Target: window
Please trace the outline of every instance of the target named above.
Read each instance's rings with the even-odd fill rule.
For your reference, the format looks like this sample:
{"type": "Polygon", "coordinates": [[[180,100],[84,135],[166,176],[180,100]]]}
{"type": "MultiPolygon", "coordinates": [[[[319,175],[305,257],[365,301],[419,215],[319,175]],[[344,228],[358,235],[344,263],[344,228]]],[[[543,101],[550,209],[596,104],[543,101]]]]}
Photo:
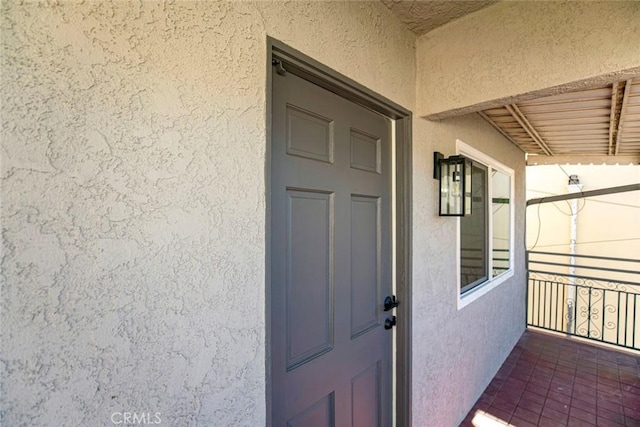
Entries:
{"type": "Polygon", "coordinates": [[[513,187],[514,175],[513,170],[503,165],[485,154],[458,140],[457,144],[459,153],[473,160],[472,173],[472,215],[459,218],[458,228],[459,302],[459,308],[478,298],[513,275],[513,187]]]}

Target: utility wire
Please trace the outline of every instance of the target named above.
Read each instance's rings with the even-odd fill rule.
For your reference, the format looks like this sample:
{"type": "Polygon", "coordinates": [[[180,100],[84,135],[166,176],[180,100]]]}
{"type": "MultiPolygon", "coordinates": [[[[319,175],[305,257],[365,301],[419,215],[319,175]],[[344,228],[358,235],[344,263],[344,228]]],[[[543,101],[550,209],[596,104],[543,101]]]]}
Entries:
{"type": "MultiPolygon", "coordinates": [[[[632,205],[620,203],[603,201],[591,198],[587,199],[588,198],[582,198],[583,204],[577,211],[576,214],[582,211],[585,207],[587,202],[595,202],[605,204],[635,208],[640,208],[640,206],[636,205],[632,205]]],[[[571,216],[571,213],[567,213],[561,210],[556,204],[558,202],[551,202],[551,204],[563,214],[567,216],[571,216]]],[[[530,190],[531,191],[543,194],[555,196],[557,194],[539,190],[530,190]]],[[[569,201],[565,200],[564,202],[570,206],[569,201]]]]}
{"type": "Polygon", "coordinates": [[[564,168],[559,164],[557,164],[557,165],[567,177],[567,178],[571,179],[570,175],[566,172],[564,168]]]}
{"type": "MultiPolygon", "coordinates": [[[[556,205],[557,202],[551,202],[552,205],[565,216],[571,216],[574,214],[571,205],[569,205],[569,206],[571,213],[567,213],[563,211],[557,206],[556,205]]],[[[583,202],[582,206],[575,212],[576,215],[583,210],[586,205],[587,201],[586,199],[581,199],[583,202]]],[[[568,205],[569,203],[566,199],[565,201],[568,205]]]]}
{"type": "MultiPolygon", "coordinates": [[[[567,204],[569,208],[570,212],[571,213],[564,212],[561,208],[556,205],[559,202],[550,202],[550,204],[556,208],[559,212],[566,216],[571,216],[574,214],[571,205],[568,200],[564,200],[563,202],[567,204]]],[[[582,198],[584,199],[578,199],[583,201],[582,206],[574,213],[576,214],[580,213],[585,207],[587,203],[587,199],[582,198]]],[[[550,193],[542,192],[548,194],[553,194],[551,193],[550,193]]]]}
{"type": "MultiPolygon", "coordinates": [[[[532,247],[527,250],[532,250],[536,248],[540,238],[541,232],[541,222],[540,207],[543,203],[538,203],[537,212],[538,227],[537,232],[536,239],[532,247]]],[[[567,216],[572,216],[574,213],[568,214],[566,213],[556,206],[556,202],[550,203],[564,215],[567,216]]],[[[586,205],[586,199],[581,199],[583,200],[583,204],[581,208],[577,210],[576,215],[583,210],[586,205]]],[[[564,201],[568,204],[570,203],[566,200],[564,201]]],[[[569,204],[571,210],[573,210],[569,204]]],[[[543,247],[545,246],[540,246],[543,247]]]]}
{"type": "Polygon", "coordinates": [[[610,202],[594,199],[590,198],[589,201],[592,202],[607,204],[614,205],[629,207],[634,208],[640,208],[640,206],[636,205],[623,204],[623,203],[610,202]]]}
{"type": "Polygon", "coordinates": [[[536,239],[533,245],[529,250],[531,250],[535,249],[539,240],[541,232],[541,224],[540,209],[541,203],[539,203],[538,206],[537,210],[537,214],[538,226],[536,239]]]}
{"type": "MultiPolygon", "coordinates": [[[[569,185],[571,185],[571,181],[572,181],[571,177],[560,164],[557,164],[557,165],[567,177],[568,179],[569,177],[569,185]]],[[[580,191],[580,195],[581,193],[583,200],[584,198],[584,193],[581,188],[580,191]]],[[[580,212],[582,209],[582,208],[576,212],[576,214],[580,212]]],[[[584,204],[583,207],[584,209],[584,204]]]]}
{"type": "MultiPolygon", "coordinates": [[[[634,208],[640,208],[640,205],[633,205],[621,203],[607,201],[595,199],[596,198],[592,197],[588,199],[589,202],[595,202],[605,204],[624,206],[634,208]]],[[[540,190],[532,189],[527,190],[533,192],[534,192],[542,194],[554,196],[558,195],[558,194],[540,190]]],[[[586,197],[584,200],[587,200],[586,197]]]]}
{"type": "MultiPolygon", "coordinates": [[[[532,247],[527,250],[532,250],[536,248],[540,238],[542,221],[541,220],[540,210],[541,202],[538,205],[536,216],[537,214],[538,226],[536,239],[532,247]]],[[[638,238],[621,239],[605,240],[586,242],[576,242],[575,245],[582,244],[588,244],[601,243],[616,242],[625,241],[640,240],[640,237],[638,238]]],[[[551,202],[552,205],[561,213],[566,216],[570,216],[573,214],[569,214],[561,210],[556,204],[558,202],[551,202]]],[[[567,245],[569,243],[561,243],[563,244],[541,245],[540,248],[546,247],[561,246],[567,245]]],[[[583,203],[582,207],[576,212],[576,214],[583,210],[587,203],[587,199],[582,199],[583,203]]],[[[548,194],[554,194],[541,191],[537,192],[548,194]]],[[[564,200],[565,203],[569,204],[568,200],[564,200]]],[[[629,206],[632,207],[640,207],[640,206],[629,206]]],[[[593,199],[588,201],[594,201],[593,199]]]]}
{"type": "MultiPolygon", "coordinates": [[[[536,239],[532,247],[527,250],[532,250],[536,248],[541,234],[541,224],[540,207],[542,203],[538,203],[537,213],[538,227],[536,239]]],[[[628,239],[622,239],[606,240],[587,242],[575,242],[576,245],[581,244],[586,244],[601,243],[625,241],[640,240],[640,238],[632,238],[628,239]]],[[[596,200],[588,200],[600,203],[625,206],[635,208],[640,208],[640,206],[622,204],[618,203],[596,200]]],[[[571,212],[569,214],[561,210],[556,204],[558,202],[551,202],[552,205],[565,216],[572,216],[573,214],[571,207],[567,199],[563,201],[570,206],[571,212]]],[[[584,197],[584,192],[580,189],[580,194],[582,195],[583,205],[575,214],[577,214],[583,210],[587,203],[587,201],[584,197]]],[[[540,248],[544,247],[563,246],[569,243],[561,243],[563,244],[541,245],[540,248]]],[[[558,166],[571,182],[571,176],[558,164],[558,166]]],[[[531,191],[535,191],[539,193],[555,195],[555,194],[537,190],[528,190],[531,191]]]]}

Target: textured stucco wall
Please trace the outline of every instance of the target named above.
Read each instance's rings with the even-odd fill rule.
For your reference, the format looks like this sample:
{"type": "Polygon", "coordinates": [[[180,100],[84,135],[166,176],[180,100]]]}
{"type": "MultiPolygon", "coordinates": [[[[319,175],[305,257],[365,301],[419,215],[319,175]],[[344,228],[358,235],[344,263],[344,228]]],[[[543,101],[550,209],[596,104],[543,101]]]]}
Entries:
{"type": "Polygon", "coordinates": [[[500,104],[500,100],[512,100],[552,93],[569,88],[580,88],[598,82],[607,83],[620,78],[619,73],[628,69],[636,74],[640,73],[640,56],[637,51],[640,44],[640,3],[633,1],[582,1],[568,2],[518,1],[499,3],[447,24],[419,38],[417,44],[418,85],[417,114],[421,116],[442,117],[458,112],[470,112],[500,104]],[[554,86],[566,86],[555,90],[554,86]]]}
{"type": "MultiPolygon", "coordinates": [[[[110,425],[112,412],[159,412],[165,425],[259,426],[265,423],[265,267],[266,36],[277,38],[407,108],[415,107],[415,36],[404,29],[383,5],[376,2],[204,2],[155,3],[149,2],[20,4],[2,1],[2,266],[1,317],[2,423],[9,425],[110,425]]],[[[459,313],[455,310],[454,247],[442,244],[454,238],[453,221],[436,217],[436,186],[432,176],[432,150],[452,154],[456,137],[475,145],[520,171],[521,154],[476,116],[436,123],[415,119],[414,260],[414,425],[454,425],[473,402],[517,338],[524,313],[515,278],[459,313]],[[459,354],[460,343],[470,343],[472,352],[459,354]],[[463,360],[469,369],[458,369],[463,360]]]]}
{"type": "Polygon", "coordinates": [[[265,421],[265,268],[266,35],[279,39],[411,109],[414,101],[415,40],[380,3],[177,2],[104,2],[36,4],[2,1],[2,214],[3,236],[2,281],[2,425],[111,425],[110,415],[117,411],[160,413],[165,425],[259,426],[265,421]]]}
{"type": "Polygon", "coordinates": [[[455,426],[460,423],[498,369],[523,332],[525,325],[524,217],[525,183],[524,177],[525,165],[524,153],[508,142],[479,116],[474,114],[435,122],[421,121],[414,131],[414,167],[413,306],[414,317],[413,332],[413,375],[415,380],[413,386],[414,426],[455,426]],[[456,153],[456,139],[459,139],[515,170],[515,275],[485,295],[457,311],[456,256],[455,240],[456,218],[438,217],[438,181],[432,178],[434,151],[439,151],[448,156],[456,153]]]}

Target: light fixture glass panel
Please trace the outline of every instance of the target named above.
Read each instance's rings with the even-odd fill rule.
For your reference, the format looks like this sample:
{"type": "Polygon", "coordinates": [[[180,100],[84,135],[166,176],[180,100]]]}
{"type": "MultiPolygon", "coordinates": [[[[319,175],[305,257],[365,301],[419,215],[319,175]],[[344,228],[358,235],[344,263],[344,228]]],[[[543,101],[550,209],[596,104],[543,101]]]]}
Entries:
{"type": "Polygon", "coordinates": [[[463,216],[471,214],[471,162],[467,159],[461,156],[453,156],[447,159],[441,160],[440,167],[440,216],[463,216]]]}

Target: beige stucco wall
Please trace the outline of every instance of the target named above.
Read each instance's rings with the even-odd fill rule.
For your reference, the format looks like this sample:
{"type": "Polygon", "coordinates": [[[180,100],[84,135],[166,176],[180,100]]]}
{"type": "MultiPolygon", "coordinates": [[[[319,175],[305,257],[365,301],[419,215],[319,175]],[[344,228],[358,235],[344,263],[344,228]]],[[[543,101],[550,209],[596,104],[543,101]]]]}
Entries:
{"type": "Polygon", "coordinates": [[[472,406],[498,369],[524,330],[525,322],[524,224],[525,168],[524,153],[508,142],[478,115],[474,114],[438,122],[421,121],[414,134],[414,264],[413,268],[414,310],[414,355],[413,373],[415,380],[413,388],[414,426],[455,426],[466,415],[465,410],[472,406]],[[456,303],[457,297],[455,244],[456,218],[438,217],[438,182],[432,178],[433,164],[432,151],[439,151],[448,156],[456,153],[456,138],[461,140],[515,170],[515,275],[484,296],[459,310],[456,303]]]}
{"type": "Polygon", "coordinates": [[[5,422],[10,425],[108,424],[113,411],[160,412],[168,425],[261,425],[265,419],[265,267],[266,35],[271,35],[303,51],[402,104],[413,106],[414,38],[399,25],[382,6],[368,3],[202,3],[64,3],[52,6],[3,2],[3,168],[4,278],[2,300],[5,422]]]}
{"type": "Polygon", "coordinates": [[[630,74],[640,74],[640,57],[637,50],[640,45],[640,3],[633,1],[582,1],[567,2],[518,1],[514,2],[501,2],[452,22],[420,37],[417,44],[418,87],[417,114],[423,116],[442,117],[462,111],[467,112],[528,98],[555,93],[570,88],[576,89],[599,83],[609,83],[630,74]]]}
{"type": "MultiPolygon", "coordinates": [[[[6,0],[2,5],[2,301],[2,421],[9,425],[110,425],[113,412],[158,412],[166,425],[256,426],[265,424],[266,353],[265,274],[266,36],[277,38],[403,106],[415,110],[415,38],[378,2],[217,2],[164,4],[149,2],[22,4],[6,0]]],[[[463,311],[455,312],[453,221],[436,217],[436,185],[431,175],[433,149],[452,154],[455,138],[463,138],[521,172],[522,155],[476,116],[438,124],[415,119],[414,244],[414,425],[453,425],[460,421],[520,334],[523,315],[518,276],[463,311]],[[471,350],[461,355],[462,343],[471,350]]]]}

